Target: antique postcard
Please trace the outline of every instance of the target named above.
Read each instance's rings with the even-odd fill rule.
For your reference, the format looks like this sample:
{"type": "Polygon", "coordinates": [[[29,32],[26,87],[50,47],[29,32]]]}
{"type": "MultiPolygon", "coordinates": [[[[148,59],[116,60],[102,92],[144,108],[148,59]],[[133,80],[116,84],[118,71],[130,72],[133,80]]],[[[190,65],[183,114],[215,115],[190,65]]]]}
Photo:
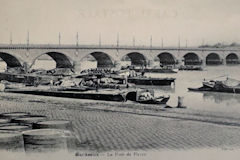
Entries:
{"type": "Polygon", "coordinates": [[[237,159],[240,154],[240,34],[240,2],[236,0],[20,0],[0,0],[1,7],[0,14],[0,153],[0,159],[44,160],[113,159],[161,159],[165,160],[208,159],[237,159]]]}

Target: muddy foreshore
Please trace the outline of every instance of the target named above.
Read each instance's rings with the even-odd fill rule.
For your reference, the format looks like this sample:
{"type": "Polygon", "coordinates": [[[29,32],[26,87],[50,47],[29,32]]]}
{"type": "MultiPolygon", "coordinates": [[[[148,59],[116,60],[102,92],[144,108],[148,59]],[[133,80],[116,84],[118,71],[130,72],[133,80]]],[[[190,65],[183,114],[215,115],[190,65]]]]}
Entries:
{"type": "Polygon", "coordinates": [[[173,105],[172,108],[166,108],[166,105],[152,105],[140,104],[132,101],[122,102],[103,101],[82,99],[66,98],[43,96],[30,95],[20,94],[1,92],[0,95],[1,104],[0,113],[8,112],[10,108],[15,111],[19,111],[24,108],[17,107],[20,104],[25,105],[40,106],[44,107],[47,111],[50,108],[60,109],[79,110],[95,111],[110,112],[117,112],[121,113],[141,115],[158,117],[171,118],[182,120],[189,120],[196,121],[205,122],[223,125],[236,126],[240,126],[240,119],[237,113],[226,112],[206,111],[194,109],[184,108],[186,109],[177,108],[173,105]],[[16,108],[12,108],[10,104],[14,104],[15,102],[17,105],[16,108]]]}
{"type": "MultiPolygon", "coordinates": [[[[164,108],[164,106],[154,105],[144,105],[129,101],[125,102],[111,102],[65,98],[8,93],[0,92],[0,113],[9,112],[28,112],[32,114],[44,115],[52,119],[62,119],[71,121],[73,124],[73,131],[81,143],[80,147],[76,153],[70,153],[70,156],[81,155],[81,153],[98,153],[102,156],[96,158],[103,158],[110,153],[125,153],[131,151],[142,153],[147,153],[145,158],[156,153],[163,153],[167,150],[172,151],[178,150],[182,153],[202,149],[207,150],[217,148],[223,150],[236,150],[240,148],[240,138],[236,138],[240,136],[240,123],[238,114],[230,113],[204,111],[200,110],[172,108],[164,108]]],[[[8,157],[14,154],[7,154],[8,157]]],[[[83,157],[74,157],[78,159],[83,157]]]]}

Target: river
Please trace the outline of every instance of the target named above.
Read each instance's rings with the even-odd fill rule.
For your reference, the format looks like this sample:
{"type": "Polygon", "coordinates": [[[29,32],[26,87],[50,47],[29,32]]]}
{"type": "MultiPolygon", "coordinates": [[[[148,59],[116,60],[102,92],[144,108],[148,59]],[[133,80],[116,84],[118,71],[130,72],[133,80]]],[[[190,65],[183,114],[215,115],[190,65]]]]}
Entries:
{"type": "MultiPolygon", "coordinates": [[[[200,110],[209,111],[229,112],[236,113],[240,113],[240,94],[223,93],[219,93],[203,92],[205,93],[197,92],[189,92],[187,88],[190,87],[198,87],[202,86],[202,82],[204,78],[206,79],[210,79],[214,78],[219,77],[218,79],[223,79],[227,77],[220,77],[223,76],[227,76],[235,79],[240,80],[240,66],[225,66],[223,65],[219,66],[207,66],[204,71],[178,71],[178,73],[166,74],[150,73],[146,73],[146,76],[155,77],[172,77],[176,78],[175,85],[169,86],[144,86],[144,88],[153,88],[156,95],[170,95],[171,97],[167,105],[173,106],[177,106],[177,97],[179,96],[184,97],[183,104],[189,108],[200,110]]],[[[45,60],[36,63],[32,68],[38,68],[53,69],[55,66],[55,62],[49,62],[45,60]]],[[[2,61],[0,64],[0,69],[4,69],[5,65],[2,61]]]]}
{"type": "Polygon", "coordinates": [[[152,74],[154,73],[147,74],[147,76],[156,77],[172,77],[176,78],[175,85],[170,87],[165,87],[161,86],[157,88],[155,86],[155,90],[157,94],[169,94],[171,97],[168,103],[169,105],[176,106],[177,104],[177,97],[180,96],[184,97],[183,104],[189,108],[200,110],[225,112],[240,113],[240,94],[225,93],[207,92],[194,92],[188,91],[187,87],[201,87],[203,79],[211,79],[215,78],[221,80],[227,79],[223,76],[240,80],[240,66],[208,66],[205,71],[180,71],[176,74],[152,74]]]}

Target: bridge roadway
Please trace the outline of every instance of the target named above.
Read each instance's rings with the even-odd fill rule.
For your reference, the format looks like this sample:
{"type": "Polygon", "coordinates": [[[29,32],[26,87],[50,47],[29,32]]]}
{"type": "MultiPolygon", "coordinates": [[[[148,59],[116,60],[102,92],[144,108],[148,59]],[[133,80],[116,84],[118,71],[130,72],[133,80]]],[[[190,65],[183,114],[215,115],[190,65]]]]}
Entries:
{"type": "Polygon", "coordinates": [[[133,65],[150,66],[162,64],[165,65],[181,64],[186,65],[209,65],[214,64],[218,65],[225,64],[239,64],[240,48],[200,48],[194,47],[188,48],[166,47],[162,48],[162,47],[133,46],[124,46],[102,45],[103,46],[95,45],[58,45],[40,44],[36,45],[32,44],[28,45],[24,44],[0,44],[0,56],[6,63],[8,67],[21,67],[25,64],[29,69],[33,66],[37,59],[44,55],[49,55],[56,63],[56,68],[73,68],[77,71],[81,70],[82,66],[82,62],[86,61],[89,57],[93,57],[97,62],[97,67],[107,67],[120,66],[124,63],[121,62],[128,61],[133,65]]]}

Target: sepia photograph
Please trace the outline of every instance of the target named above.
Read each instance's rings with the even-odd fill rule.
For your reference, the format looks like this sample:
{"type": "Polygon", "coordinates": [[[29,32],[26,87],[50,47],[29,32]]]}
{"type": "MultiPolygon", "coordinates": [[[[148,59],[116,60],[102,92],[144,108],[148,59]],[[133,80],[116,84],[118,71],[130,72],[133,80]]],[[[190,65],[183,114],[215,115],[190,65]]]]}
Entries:
{"type": "Polygon", "coordinates": [[[240,27],[240,1],[236,0],[0,0],[0,151],[0,159],[7,160],[72,160],[97,159],[126,160],[130,159],[139,160],[151,159],[172,160],[188,160],[203,159],[207,160],[236,159],[240,156],[240,27]]]}

